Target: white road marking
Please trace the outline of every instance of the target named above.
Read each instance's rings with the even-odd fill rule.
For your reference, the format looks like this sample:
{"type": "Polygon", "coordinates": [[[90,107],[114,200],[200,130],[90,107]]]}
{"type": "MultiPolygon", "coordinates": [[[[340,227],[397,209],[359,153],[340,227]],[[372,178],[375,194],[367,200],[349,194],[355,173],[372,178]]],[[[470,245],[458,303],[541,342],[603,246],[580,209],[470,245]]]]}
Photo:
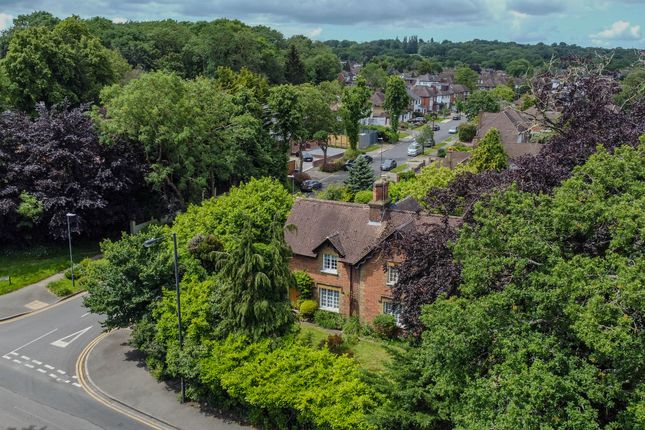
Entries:
{"type": "Polygon", "coordinates": [[[24,365],[29,368],[33,369],[34,367],[34,366],[28,363],[25,363],[24,365]]]}
{"type": "Polygon", "coordinates": [[[63,382],[67,383],[70,383],[70,380],[66,380],[63,382]]]}
{"type": "Polygon", "coordinates": [[[81,385],[77,383],[73,383],[71,384],[77,387],[81,387],[81,385]]]}
{"type": "Polygon", "coordinates": [[[38,365],[42,365],[42,362],[41,362],[37,360],[32,360],[32,362],[38,365]]]}
{"type": "Polygon", "coordinates": [[[47,371],[43,369],[39,368],[36,370],[41,373],[47,373],[47,371]]]}
{"type": "Polygon", "coordinates": [[[66,372],[62,370],[58,369],[57,368],[57,372],[64,375],[65,373],[66,375],[66,372]]]}
{"type": "Polygon", "coordinates": [[[93,326],[90,326],[86,328],[78,331],[62,338],[51,343],[51,345],[62,348],[66,347],[85,333],[90,330],[93,326]]]}
{"type": "Polygon", "coordinates": [[[84,314],[79,318],[82,318],[90,314],[90,312],[88,312],[84,314]]]}
{"type": "Polygon", "coordinates": [[[12,358],[6,355],[4,355],[3,358],[11,360],[10,359],[12,358]]]}
{"type": "Polygon", "coordinates": [[[57,375],[50,373],[49,376],[55,379],[57,378],[57,375]]]}
{"type": "Polygon", "coordinates": [[[19,364],[22,364],[22,361],[15,359],[12,360],[12,361],[19,364]]]}
{"type": "Polygon", "coordinates": [[[77,379],[77,376],[75,375],[71,377],[74,379],[77,379]]]}
{"type": "Polygon", "coordinates": [[[16,352],[21,349],[45,337],[49,335],[58,330],[59,329],[55,328],[47,333],[15,349],[8,354],[17,355],[18,355],[16,352]]]}
{"type": "Polygon", "coordinates": [[[30,360],[30,358],[26,356],[22,355],[21,354],[21,358],[25,360],[30,360]]]}
{"type": "Polygon", "coordinates": [[[55,367],[45,364],[44,367],[51,370],[55,369],[55,367]]]}

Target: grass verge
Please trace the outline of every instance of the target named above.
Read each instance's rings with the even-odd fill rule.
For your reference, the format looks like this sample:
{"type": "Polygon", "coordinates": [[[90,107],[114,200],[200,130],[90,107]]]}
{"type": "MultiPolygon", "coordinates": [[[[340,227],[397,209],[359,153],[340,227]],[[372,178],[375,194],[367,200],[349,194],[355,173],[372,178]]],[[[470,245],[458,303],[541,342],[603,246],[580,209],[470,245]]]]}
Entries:
{"type": "Polygon", "coordinates": [[[407,163],[403,163],[399,165],[391,170],[392,173],[400,173],[406,170],[408,167],[407,163]]]}
{"type": "MultiPolygon", "coordinates": [[[[0,254],[0,277],[11,276],[11,284],[7,281],[0,281],[0,295],[8,293],[39,281],[69,268],[69,249],[64,243],[55,245],[39,246],[21,250],[10,250],[0,254]]],[[[98,244],[80,244],[73,247],[74,261],[79,262],[85,258],[93,256],[99,253],[98,244]]]]}
{"type": "Polygon", "coordinates": [[[64,277],[60,280],[49,283],[47,287],[52,293],[60,297],[68,296],[68,295],[82,291],[79,281],[76,281],[73,289],[71,280],[64,277]]]}

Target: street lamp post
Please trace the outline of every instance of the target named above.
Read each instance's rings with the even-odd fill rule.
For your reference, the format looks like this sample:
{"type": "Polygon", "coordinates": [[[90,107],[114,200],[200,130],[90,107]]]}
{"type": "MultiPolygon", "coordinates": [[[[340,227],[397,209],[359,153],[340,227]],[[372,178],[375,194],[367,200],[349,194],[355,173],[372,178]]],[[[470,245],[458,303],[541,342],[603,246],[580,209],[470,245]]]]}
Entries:
{"type": "MultiPolygon", "coordinates": [[[[178,260],[177,241],[176,233],[172,233],[174,253],[174,268],[175,282],[176,298],[177,310],[178,330],[179,334],[178,335],[180,347],[180,351],[183,351],[182,319],[181,318],[181,304],[179,282],[178,260]]],[[[183,375],[180,376],[181,403],[185,403],[185,383],[183,375]]],[[[163,237],[157,237],[146,240],[143,245],[148,248],[154,245],[163,239],[163,237]]]]}
{"type": "Polygon", "coordinates": [[[72,248],[71,229],[70,218],[75,217],[76,217],[76,214],[72,213],[67,213],[66,215],[68,234],[68,239],[70,259],[71,273],[72,289],[74,292],[75,288],[75,281],[74,266],[73,259],[72,248]]]}

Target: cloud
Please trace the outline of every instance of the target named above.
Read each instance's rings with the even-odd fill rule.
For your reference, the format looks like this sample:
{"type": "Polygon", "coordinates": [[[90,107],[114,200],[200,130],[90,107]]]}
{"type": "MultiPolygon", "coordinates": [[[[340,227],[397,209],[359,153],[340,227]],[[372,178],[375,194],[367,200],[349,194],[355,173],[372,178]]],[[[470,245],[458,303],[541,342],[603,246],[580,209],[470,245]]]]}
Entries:
{"type": "Polygon", "coordinates": [[[116,24],[122,24],[127,22],[128,20],[127,18],[121,17],[114,17],[113,19],[112,17],[112,22],[116,24]]]}
{"type": "Polygon", "coordinates": [[[321,35],[323,31],[323,30],[320,26],[309,31],[307,34],[310,38],[315,38],[321,35]]]}
{"type": "Polygon", "coordinates": [[[545,15],[562,12],[565,10],[566,6],[563,1],[553,0],[510,0],[508,3],[508,9],[513,12],[518,12],[527,15],[545,15]]]}
{"type": "Polygon", "coordinates": [[[589,35],[595,42],[597,41],[620,40],[641,40],[640,25],[631,25],[629,21],[620,20],[613,23],[610,27],[603,30],[598,33],[589,35]]]}
{"type": "Polygon", "coordinates": [[[3,30],[9,28],[12,24],[14,16],[4,13],[0,12],[0,30],[3,30]]]}

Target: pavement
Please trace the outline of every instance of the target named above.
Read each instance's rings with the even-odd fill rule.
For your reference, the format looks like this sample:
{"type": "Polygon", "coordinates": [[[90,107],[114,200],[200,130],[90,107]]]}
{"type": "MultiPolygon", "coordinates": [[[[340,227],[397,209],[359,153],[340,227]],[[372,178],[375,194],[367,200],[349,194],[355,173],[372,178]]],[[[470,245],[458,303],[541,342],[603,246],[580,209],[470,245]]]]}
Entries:
{"type": "Polygon", "coordinates": [[[49,283],[63,278],[64,273],[59,273],[40,281],[7,294],[0,296],[0,320],[8,319],[14,316],[26,313],[43,308],[57,302],[61,299],[49,291],[46,287],[49,283]]]}
{"type": "Polygon", "coordinates": [[[199,404],[193,402],[179,403],[177,387],[158,381],[146,370],[141,353],[128,345],[130,330],[122,329],[111,332],[99,341],[85,357],[85,383],[107,402],[130,408],[148,417],[153,417],[159,427],[166,429],[202,429],[225,430],[250,429],[254,427],[240,425],[227,419],[216,417],[201,408],[199,404]]]}

